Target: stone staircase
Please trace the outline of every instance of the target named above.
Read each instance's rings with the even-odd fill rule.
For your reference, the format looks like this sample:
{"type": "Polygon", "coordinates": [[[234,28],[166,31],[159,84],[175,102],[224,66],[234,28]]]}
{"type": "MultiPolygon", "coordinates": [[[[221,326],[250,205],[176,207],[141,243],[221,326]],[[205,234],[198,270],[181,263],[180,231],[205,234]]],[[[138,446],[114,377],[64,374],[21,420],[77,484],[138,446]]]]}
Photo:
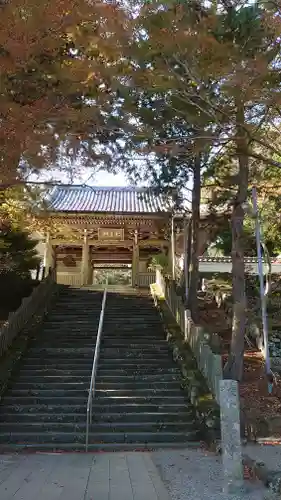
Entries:
{"type": "MultiPolygon", "coordinates": [[[[180,386],[180,374],[177,366],[174,362],[164,337],[164,333],[160,318],[149,297],[123,293],[108,293],[97,378],[97,390],[93,405],[93,423],[90,430],[89,450],[143,449],[170,446],[186,446],[200,440],[201,433],[192,408],[180,386]]],[[[45,323],[41,333],[31,346],[0,405],[0,450],[33,448],[40,450],[85,450],[86,408],[102,297],[102,293],[93,290],[68,288],[64,291],[45,323]]]]}

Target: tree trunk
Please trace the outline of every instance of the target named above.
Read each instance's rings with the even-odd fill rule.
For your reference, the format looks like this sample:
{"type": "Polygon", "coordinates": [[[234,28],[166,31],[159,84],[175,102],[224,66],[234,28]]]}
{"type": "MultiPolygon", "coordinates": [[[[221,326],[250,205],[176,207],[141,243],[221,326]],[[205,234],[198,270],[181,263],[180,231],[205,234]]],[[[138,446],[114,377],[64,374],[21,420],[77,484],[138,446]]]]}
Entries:
{"type": "Polygon", "coordinates": [[[186,250],[187,252],[186,264],[187,268],[187,280],[188,290],[189,292],[190,282],[190,272],[191,262],[192,242],[192,218],[190,219],[188,223],[187,238],[186,250]]]}
{"type": "Polygon", "coordinates": [[[245,122],[245,113],[243,104],[240,100],[237,104],[237,125],[236,148],[239,166],[237,195],[233,207],[231,219],[232,235],[232,271],[233,305],[232,332],[230,351],[228,360],[224,370],[224,374],[225,378],[241,381],[243,376],[244,339],[247,314],[247,306],[245,286],[244,247],[244,218],[245,214],[243,205],[247,202],[249,169],[248,140],[243,126],[245,122]]]}
{"type": "Polygon", "coordinates": [[[191,255],[192,233],[192,218],[190,217],[191,218],[186,221],[185,231],[184,238],[185,236],[184,252],[185,250],[184,259],[184,304],[185,308],[188,308],[189,287],[190,283],[190,271],[191,255]]]}
{"type": "Polygon", "coordinates": [[[192,241],[191,264],[191,269],[188,302],[188,308],[190,309],[192,318],[193,318],[194,322],[198,322],[199,313],[198,302],[198,295],[197,295],[199,280],[199,237],[200,215],[201,182],[201,157],[198,152],[194,162],[194,180],[192,194],[192,241]]]}

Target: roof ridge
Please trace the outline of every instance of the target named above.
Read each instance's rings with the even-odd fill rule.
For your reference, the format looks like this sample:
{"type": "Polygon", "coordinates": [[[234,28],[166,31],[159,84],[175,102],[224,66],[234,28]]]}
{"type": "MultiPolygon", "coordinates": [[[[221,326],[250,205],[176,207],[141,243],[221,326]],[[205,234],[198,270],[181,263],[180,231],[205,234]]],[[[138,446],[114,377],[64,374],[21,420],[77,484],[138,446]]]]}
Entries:
{"type": "Polygon", "coordinates": [[[56,188],[73,189],[84,189],[105,191],[109,190],[120,191],[149,191],[153,189],[150,187],[127,186],[101,186],[97,185],[77,184],[58,184],[54,186],[52,186],[56,188]]]}

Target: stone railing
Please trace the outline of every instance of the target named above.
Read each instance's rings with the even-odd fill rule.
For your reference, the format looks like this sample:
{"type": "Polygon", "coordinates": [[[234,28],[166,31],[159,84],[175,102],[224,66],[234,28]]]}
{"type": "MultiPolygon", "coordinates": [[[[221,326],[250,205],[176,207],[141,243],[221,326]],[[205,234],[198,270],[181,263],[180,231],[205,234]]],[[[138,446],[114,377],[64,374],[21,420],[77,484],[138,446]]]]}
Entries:
{"type": "Polygon", "coordinates": [[[31,319],[43,305],[47,303],[53,291],[54,287],[56,287],[55,281],[53,273],[50,273],[33,291],[29,297],[23,298],[21,305],[15,312],[9,314],[8,320],[3,324],[0,330],[0,357],[5,353],[12,343],[13,341],[31,319]]]}
{"type": "MultiPolygon", "coordinates": [[[[210,257],[201,256],[199,259],[199,269],[201,273],[231,273],[232,269],[232,261],[231,256],[210,257]]],[[[281,274],[281,259],[273,257],[270,260],[270,266],[267,260],[263,259],[263,273],[267,275],[270,271],[273,274],[281,274]]],[[[258,274],[258,259],[255,257],[244,257],[245,269],[247,274],[258,274]]]]}
{"type": "Polygon", "coordinates": [[[186,341],[190,346],[199,368],[201,372],[204,376],[208,384],[210,390],[219,404],[220,395],[219,384],[223,378],[222,367],[222,359],[220,355],[213,352],[209,344],[208,336],[200,326],[196,326],[191,319],[190,312],[184,308],[181,297],[177,296],[174,286],[174,283],[164,278],[158,269],[156,272],[156,284],[159,290],[180,327],[186,341]]]}
{"type": "Polygon", "coordinates": [[[149,272],[142,272],[138,273],[138,286],[141,288],[149,288],[151,284],[155,283],[156,275],[155,276],[155,271],[151,271],[149,272]]]}
{"type": "MultiPolygon", "coordinates": [[[[231,263],[233,261],[232,260],[231,256],[208,257],[207,257],[202,256],[200,257],[199,258],[199,262],[214,262],[219,263],[219,262],[223,263],[227,263],[227,262],[231,263]]],[[[245,263],[257,263],[258,261],[257,257],[245,257],[244,260],[245,263]]],[[[272,262],[276,263],[281,263],[281,259],[273,258],[272,262]]],[[[266,262],[263,258],[263,263],[267,263],[266,262]]]]}

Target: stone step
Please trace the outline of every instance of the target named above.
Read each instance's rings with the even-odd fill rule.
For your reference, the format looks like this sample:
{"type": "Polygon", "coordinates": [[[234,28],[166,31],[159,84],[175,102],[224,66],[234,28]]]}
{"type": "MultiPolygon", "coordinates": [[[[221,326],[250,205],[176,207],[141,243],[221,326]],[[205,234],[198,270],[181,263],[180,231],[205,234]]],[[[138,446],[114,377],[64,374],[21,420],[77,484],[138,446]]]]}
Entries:
{"type": "Polygon", "coordinates": [[[27,358],[22,366],[22,367],[26,368],[30,368],[30,367],[34,368],[39,369],[41,365],[42,370],[47,368],[54,367],[54,369],[67,369],[71,368],[71,364],[75,370],[75,368],[87,370],[91,371],[93,363],[93,354],[88,356],[83,356],[83,358],[77,358],[69,356],[62,358],[58,357],[32,358],[27,358]]]}
{"type": "Polygon", "coordinates": [[[51,343],[51,349],[76,349],[74,350],[80,349],[94,350],[96,344],[96,340],[92,339],[90,339],[87,341],[82,341],[79,339],[77,339],[73,341],[65,341],[59,340],[55,340],[50,342],[50,340],[40,342],[40,341],[32,343],[32,348],[44,350],[49,349],[51,343]]]}
{"type": "MultiPolygon", "coordinates": [[[[139,326],[131,327],[127,325],[104,325],[102,332],[102,339],[110,338],[109,339],[113,338],[126,340],[128,338],[133,337],[142,340],[143,338],[147,340],[153,338],[157,340],[166,340],[166,335],[162,325],[155,326],[139,326]]],[[[90,322],[87,324],[78,324],[74,320],[68,324],[65,323],[60,325],[54,323],[49,325],[45,324],[41,330],[41,335],[47,335],[59,337],[64,337],[69,334],[70,339],[79,335],[88,337],[92,334],[96,335],[98,330],[98,322],[90,322]]]]}
{"type": "Polygon", "coordinates": [[[150,404],[163,403],[171,404],[176,403],[186,403],[186,397],[184,392],[180,387],[178,391],[170,390],[172,391],[167,390],[166,392],[162,391],[156,391],[148,389],[145,391],[133,391],[130,393],[127,391],[112,392],[96,391],[95,402],[100,403],[107,405],[111,403],[113,407],[116,404],[120,404],[121,402],[134,404],[141,403],[143,404],[146,403],[150,404]]]}
{"type": "Polygon", "coordinates": [[[68,384],[74,384],[72,385],[83,383],[88,384],[91,377],[91,373],[87,373],[86,375],[82,375],[64,374],[59,375],[47,374],[43,375],[39,369],[38,375],[28,374],[27,376],[24,372],[20,372],[20,377],[16,376],[11,379],[13,384],[13,388],[19,387],[22,385],[29,385],[31,386],[36,384],[39,385],[46,384],[54,386],[65,383],[68,384]]]}
{"type": "Polygon", "coordinates": [[[129,384],[131,385],[135,383],[140,384],[144,384],[148,387],[155,384],[165,384],[176,383],[178,387],[182,381],[181,375],[179,371],[175,373],[152,373],[148,374],[142,373],[136,373],[132,375],[125,374],[121,375],[104,375],[99,369],[96,376],[96,380],[98,384],[110,385],[115,384],[120,384],[120,388],[123,385],[129,384]]]}
{"type": "Polygon", "coordinates": [[[84,369],[79,364],[77,369],[70,366],[68,369],[62,369],[60,366],[58,369],[50,367],[40,369],[37,365],[35,368],[22,366],[19,373],[19,377],[24,380],[27,379],[39,379],[41,378],[45,380],[45,377],[58,377],[59,380],[65,377],[73,377],[73,379],[85,378],[91,377],[91,369],[84,369]]]}
{"type": "Polygon", "coordinates": [[[63,323],[69,324],[73,320],[75,324],[88,324],[91,322],[98,323],[100,316],[101,310],[85,309],[82,304],[80,309],[74,308],[70,311],[65,311],[62,307],[57,311],[53,311],[46,317],[45,324],[49,326],[53,323],[57,323],[59,326],[63,323]]]}
{"type": "MultiPolygon", "coordinates": [[[[135,413],[131,412],[125,413],[99,413],[93,415],[93,423],[112,423],[116,422],[127,423],[125,422],[138,424],[141,420],[142,423],[147,422],[157,423],[158,422],[172,422],[176,423],[181,422],[187,422],[194,421],[194,413],[193,409],[189,410],[188,409],[184,412],[149,412],[135,413]]],[[[36,413],[28,412],[24,413],[19,411],[15,413],[8,413],[0,412],[0,426],[2,425],[1,422],[26,423],[32,424],[33,422],[37,423],[42,422],[79,422],[86,423],[86,410],[84,407],[84,411],[80,413],[66,413],[65,411],[60,413],[51,411],[48,413],[36,413]]]]}
{"type": "MultiPolygon", "coordinates": [[[[126,338],[129,335],[139,336],[140,339],[144,336],[150,337],[155,336],[159,337],[164,335],[163,325],[158,323],[158,324],[153,326],[149,325],[145,326],[141,325],[130,326],[126,324],[122,325],[116,326],[116,324],[108,325],[103,325],[103,337],[106,336],[115,335],[126,338]]],[[[46,322],[43,326],[42,331],[50,333],[56,333],[63,332],[64,335],[68,331],[70,335],[75,334],[80,331],[81,332],[90,332],[98,327],[98,321],[90,321],[84,324],[76,323],[74,319],[73,321],[65,322],[61,324],[51,323],[47,324],[46,322]]]]}
{"type": "MultiPolygon", "coordinates": [[[[146,422],[140,421],[138,422],[95,422],[90,425],[90,433],[94,432],[98,434],[103,433],[136,433],[173,432],[176,434],[179,432],[190,432],[197,428],[195,421],[183,422],[165,422],[165,425],[161,422],[146,422]]],[[[5,433],[5,432],[26,434],[36,432],[43,434],[43,432],[50,433],[63,433],[67,432],[80,433],[86,433],[86,420],[83,422],[54,422],[50,421],[44,422],[34,422],[30,423],[18,422],[14,423],[10,422],[2,422],[0,419],[1,432],[5,433]]],[[[114,436],[112,436],[112,440],[114,441],[114,436]]]]}
{"type": "MultiPolygon", "coordinates": [[[[142,326],[146,324],[153,326],[161,324],[160,316],[153,314],[142,314],[141,312],[138,314],[130,314],[130,312],[125,315],[123,311],[119,311],[115,313],[111,310],[110,314],[105,310],[104,319],[104,325],[110,325],[114,326],[118,325],[130,326],[133,328],[136,326],[142,326]]],[[[76,324],[83,323],[87,324],[91,320],[99,320],[100,314],[101,311],[89,310],[85,310],[81,307],[81,311],[73,310],[67,313],[53,311],[46,319],[46,324],[55,323],[70,323],[70,318],[74,318],[76,324]]]]}
{"type": "Polygon", "coordinates": [[[110,322],[105,319],[103,327],[103,332],[112,331],[119,331],[119,333],[122,328],[122,331],[127,332],[132,331],[137,332],[135,331],[141,332],[145,330],[150,332],[163,330],[162,324],[158,320],[154,322],[149,320],[141,322],[137,320],[135,322],[131,322],[124,319],[119,322],[114,320],[114,319],[110,322]]]}
{"type": "MultiPolygon", "coordinates": [[[[83,348],[90,349],[96,346],[96,339],[92,337],[82,339],[78,337],[73,339],[68,339],[58,338],[54,337],[54,339],[46,338],[42,338],[32,343],[32,348],[41,349],[47,349],[51,345],[51,349],[56,349],[60,348],[64,349],[83,348]]],[[[101,341],[101,348],[103,349],[122,350],[126,349],[145,350],[149,350],[158,349],[169,353],[170,349],[165,340],[154,341],[150,343],[146,341],[139,342],[136,340],[128,339],[124,341],[101,341]]]]}
{"type": "Polygon", "coordinates": [[[99,318],[101,311],[100,307],[96,308],[88,305],[84,305],[83,302],[78,306],[76,306],[69,308],[65,308],[62,306],[52,310],[47,318],[46,318],[49,323],[53,318],[61,321],[63,317],[67,320],[70,318],[74,317],[78,320],[86,321],[91,318],[99,318]]]}
{"type": "Polygon", "coordinates": [[[169,347],[165,338],[153,337],[155,338],[147,337],[133,337],[135,338],[130,337],[126,338],[115,336],[107,337],[102,337],[101,342],[101,347],[112,348],[121,348],[125,347],[148,348],[148,347],[165,348],[167,351],[169,347]]]}
{"type": "MultiPolygon", "coordinates": [[[[178,383],[172,384],[165,384],[159,387],[155,386],[148,387],[147,384],[145,388],[135,385],[131,387],[121,388],[103,389],[97,386],[95,393],[95,398],[100,399],[110,397],[113,399],[124,398],[143,398],[147,397],[150,398],[154,396],[163,398],[172,397],[174,398],[183,396],[184,394],[178,383]]],[[[78,398],[88,394],[90,383],[83,383],[72,384],[63,383],[56,385],[52,384],[47,388],[45,384],[34,387],[34,384],[26,388],[22,388],[22,386],[14,386],[9,392],[9,396],[16,398],[36,396],[40,398],[45,397],[52,397],[56,398],[61,397],[71,397],[78,398]]]]}
{"type": "Polygon", "coordinates": [[[98,367],[97,376],[100,377],[108,376],[113,377],[118,377],[122,376],[131,377],[144,377],[154,375],[159,375],[163,376],[168,375],[180,375],[179,368],[175,365],[158,366],[154,364],[146,365],[141,365],[131,364],[124,366],[120,366],[117,368],[104,367],[102,366],[98,367]]]}
{"type": "Polygon", "coordinates": [[[80,339],[87,338],[97,338],[98,325],[90,325],[86,327],[77,327],[73,324],[66,327],[65,326],[48,328],[45,325],[42,329],[36,340],[40,340],[41,338],[49,339],[47,338],[54,339],[62,339],[67,338],[71,339],[82,338],[80,339]]]}
{"type": "MultiPolygon", "coordinates": [[[[151,335],[144,332],[140,334],[135,334],[125,335],[121,332],[113,334],[102,334],[101,340],[101,344],[104,344],[110,347],[115,344],[124,345],[131,343],[139,345],[146,345],[148,346],[152,344],[167,346],[167,341],[163,333],[156,335],[151,335]]],[[[91,331],[85,332],[83,329],[76,332],[70,330],[66,331],[59,329],[58,331],[46,332],[43,330],[33,342],[39,343],[48,342],[51,347],[54,342],[83,342],[83,341],[87,342],[96,341],[97,335],[97,331],[91,331]]]]}
{"type": "Polygon", "coordinates": [[[47,318],[48,320],[56,317],[59,319],[63,318],[63,315],[66,319],[70,316],[77,314],[77,318],[82,319],[86,319],[90,317],[99,317],[101,312],[101,304],[98,306],[92,304],[88,304],[81,301],[81,304],[71,307],[72,304],[70,304],[69,308],[65,308],[63,305],[59,304],[58,307],[52,310],[47,318]]]}
{"type": "MultiPolygon", "coordinates": [[[[76,332],[71,330],[63,331],[60,328],[57,332],[52,331],[48,332],[42,331],[41,335],[34,341],[38,343],[45,341],[49,341],[49,345],[53,345],[53,341],[71,342],[80,341],[84,341],[88,342],[93,340],[95,343],[97,335],[97,332],[93,330],[86,331],[80,330],[76,332]]],[[[155,335],[151,335],[144,332],[136,334],[133,333],[128,335],[124,335],[123,333],[118,332],[114,334],[102,335],[101,342],[111,343],[118,343],[125,344],[130,342],[135,343],[145,344],[162,343],[168,345],[163,332],[157,336],[155,335]]]]}
{"type": "Polygon", "coordinates": [[[86,298],[76,298],[78,299],[73,298],[70,300],[59,300],[55,305],[50,314],[57,313],[61,314],[66,311],[76,310],[80,312],[84,310],[86,312],[90,311],[94,311],[100,313],[102,305],[102,296],[99,300],[94,300],[86,298]]]}
{"type": "MultiPolygon", "coordinates": [[[[182,413],[183,412],[190,411],[192,408],[189,402],[185,401],[182,402],[168,403],[162,400],[153,404],[136,402],[137,403],[128,402],[124,402],[114,405],[114,410],[110,403],[106,405],[96,400],[93,401],[93,418],[98,415],[109,416],[113,414],[120,413],[126,414],[129,413],[138,415],[146,413],[168,413],[173,414],[176,412],[182,413]]],[[[86,412],[87,404],[76,403],[72,401],[67,403],[60,399],[57,403],[53,401],[30,405],[23,400],[21,404],[14,402],[13,398],[10,398],[10,402],[6,396],[5,399],[5,405],[1,407],[1,411],[14,414],[29,413],[36,415],[37,414],[57,414],[62,416],[66,413],[84,414],[86,419],[86,412]]]]}
{"type": "Polygon", "coordinates": [[[133,365],[140,367],[153,367],[151,366],[160,367],[167,367],[171,366],[171,361],[168,356],[163,356],[155,355],[145,356],[142,358],[134,357],[130,357],[108,358],[101,355],[99,361],[100,365],[104,368],[108,366],[115,366],[116,368],[120,367],[125,367],[133,365]]]}
{"type": "MultiPolygon", "coordinates": [[[[75,390],[80,391],[89,390],[90,382],[90,374],[82,380],[77,379],[76,381],[72,380],[72,381],[65,380],[62,378],[57,378],[56,381],[48,379],[46,380],[42,379],[41,383],[38,379],[30,378],[28,380],[24,380],[21,378],[12,384],[12,389],[10,390],[10,394],[14,394],[19,391],[27,391],[30,395],[33,390],[37,391],[42,390],[46,390],[55,391],[59,390],[64,391],[68,394],[70,390],[75,390]]],[[[56,392],[53,393],[56,395],[56,392]]]]}
{"type": "MultiPolygon", "coordinates": [[[[177,405],[186,403],[183,392],[183,396],[176,395],[163,398],[163,395],[159,396],[139,396],[134,395],[133,397],[119,396],[100,396],[95,398],[94,405],[111,406],[113,410],[113,405],[118,405],[116,406],[127,404],[134,405],[132,404],[138,405],[145,404],[149,407],[150,406],[165,404],[173,404],[177,405]]],[[[69,395],[61,396],[41,396],[43,395],[33,396],[5,396],[3,400],[4,405],[29,405],[33,406],[40,405],[72,405],[70,404],[86,406],[88,397],[88,394],[85,390],[85,393],[78,396],[69,395]]],[[[114,412],[118,411],[115,407],[114,412]]]]}
{"type": "Polygon", "coordinates": [[[72,362],[74,363],[76,362],[81,363],[85,362],[85,365],[93,360],[94,352],[94,348],[88,349],[84,349],[84,351],[80,352],[82,349],[77,352],[77,349],[73,348],[71,352],[63,352],[59,350],[54,349],[52,353],[41,353],[36,356],[36,352],[31,352],[27,359],[28,362],[32,362],[36,363],[36,360],[42,366],[46,362],[55,362],[53,363],[59,362],[63,363],[64,362],[68,363],[72,362]]]}
{"type": "Polygon", "coordinates": [[[56,399],[60,397],[63,398],[68,398],[72,397],[77,399],[81,398],[85,399],[87,397],[89,385],[83,384],[83,386],[78,388],[77,390],[61,386],[61,388],[48,389],[42,388],[37,388],[20,389],[16,387],[11,389],[9,392],[9,397],[13,397],[16,400],[21,399],[24,397],[29,398],[33,397],[42,398],[51,398],[52,396],[56,399]]]}
{"type": "Polygon", "coordinates": [[[124,349],[117,351],[112,350],[109,354],[103,349],[101,348],[99,358],[99,365],[102,366],[104,361],[109,362],[109,361],[114,362],[118,362],[122,360],[127,361],[134,360],[132,361],[138,362],[138,360],[147,362],[148,363],[151,361],[167,361],[170,365],[171,363],[169,352],[154,349],[145,351],[145,350],[140,351],[135,349],[129,350],[131,349],[124,349]]]}
{"type": "MultiPolygon", "coordinates": [[[[107,381],[107,378],[116,380],[121,378],[129,379],[133,379],[141,377],[144,381],[147,378],[155,376],[161,379],[165,377],[169,378],[173,376],[181,376],[177,366],[163,370],[164,369],[154,368],[141,373],[133,367],[126,370],[121,368],[113,370],[108,370],[98,366],[97,377],[107,381]]],[[[54,376],[62,377],[66,376],[81,377],[86,377],[91,376],[91,369],[83,369],[80,364],[79,366],[69,365],[68,369],[65,365],[63,370],[61,366],[57,368],[51,366],[47,368],[42,367],[42,370],[39,366],[33,367],[22,367],[20,371],[20,377],[30,378],[37,377],[54,376]]]]}
{"type": "Polygon", "coordinates": [[[92,347],[96,345],[96,332],[92,332],[86,336],[86,335],[77,334],[75,337],[71,338],[67,335],[64,336],[62,335],[58,337],[57,335],[45,335],[45,333],[39,338],[32,342],[31,346],[32,348],[41,349],[55,348],[56,349],[61,348],[65,349],[66,348],[77,348],[75,347],[83,348],[83,347],[87,348],[92,347]]]}
{"type": "MultiPolygon", "coordinates": [[[[116,378],[114,382],[103,382],[101,377],[96,380],[96,387],[97,391],[111,392],[113,391],[117,393],[125,391],[129,393],[135,390],[138,394],[141,390],[152,391],[170,391],[174,389],[177,392],[180,388],[180,384],[179,380],[173,381],[150,381],[146,380],[144,381],[140,378],[133,381],[116,382],[116,378]]],[[[69,381],[62,379],[60,382],[58,377],[55,382],[49,379],[40,381],[32,379],[24,380],[21,379],[12,385],[12,391],[21,390],[29,391],[34,389],[37,390],[43,389],[56,391],[62,389],[66,391],[78,389],[85,390],[89,390],[90,381],[90,377],[85,377],[83,380],[69,381]]]]}
{"type": "MultiPolygon", "coordinates": [[[[201,447],[203,443],[198,439],[196,440],[172,443],[166,442],[133,443],[121,442],[123,443],[90,443],[88,447],[88,451],[93,453],[106,452],[122,452],[129,451],[133,452],[138,451],[154,452],[156,450],[171,449],[182,449],[186,448],[197,449],[201,447]]],[[[48,443],[4,443],[0,444],[0,452],[5,453],[23,453],[27,451],[32,452],[54,453],[79,451],[81,452],[85,452],[85,443],[57,443],[50,442],[48,443]]]]}
{"type": "Polygon", "coordinates": [[[118,339],[121,338],[125,340],[129,338],[144,338],[148,340],[150,338],[155,337],[158,339],[165,339],[165,336],[162,327],[158,328],[150,329],[146,327],[142,328],[127,329],[122,326],[114,328],[115,327],[109,328],[104,328],[102,332],[102,338],[105,339],[112,336],[118,339]]]}
{"type": "MultiPolygon", "coordinates": [[[[127,385],[123,387],[121,387],[116,384],[110,388],[106,387],[105,389],[99,382],[96,386],[95,396],[98,400],[101,397],[106,396],[115,398],[118,397],[132,397],[146,396],[150,397],[154,395],[158,396],[162,395],[164,397],[182,395],[182,390],[178,382],[165,383],[160,385],[151,384],[149,388],[147,383],[143,384],[131,384],[131,387],[127,385]]],[[[32,396],[47,397],[51,396],[58,397],[58,396],[67,397],[71,396],[78,397],[89,391],[90,381],[84,382],[71,383],[63,382],[60,384],[40,384],[34,383],[13,385],[9,392],[10,396],[18,397],[25,396],[32,396]]]]}
{"type": "Polygon", "coordinates": [[[43,331],[40,336],[35,339],[33,345],[38,347],[41,345],[46,344],[46,347],[50,347],[54,346],[54,343],[58,344],[63,343],[73,343],[74,347],[78,343],[96,343],[97,335],[97,331],[91,331],[85,332],[84,330],[75,332],[70,331],[62,332],[60,329],[60,332],[47,332],[43,331]]]}
{"type": "Polygon", "coordinates": [[[78,320],[77,315],[72,316],[74,317],[66,317],[64,321],[58,321],[53,318],[50,319],[44,323],[44,331],[57,330],[61,330],[66,331],[70,329],[72,331],[86,329],[90,329],[90,328],[94,329],[98,328],[99,317],[91,317],[86,320],[78,320]]]}
{"type": "MultiPolygon", "coordinates": [[[[104,325],[109,324],[113,325],[117,323],[118,324],[127,324],[132,326],[132,327],[145,324],[147,323],[152,325],[156,325],[161,323],[161,318],[158,314],[147,314],[141,311],[137,313],[135,311],[133,314],[130,310],[126,312],[121,310],[115,312],[111,310],[110,312],[105,310],[104,319],[104,325]]],[[[138,310],[138,306],[136,306],[136,310],[138,310]]]]}
{"type": "Polygon", "coordinates": [[[166,348],[158,347],[160,348],[152,347],[140,348],[132,347],[128,346],[128,347],[125,346],[121,348],[107,348],[101,347],[100,352],[99,361],[101,365],[103,359],[119,359],[121,358],[130,359],[130,358],[137,359],[139,358],[147,360],[158,358],[157,359],[169,360],[170,356],[170,351],[166,348]]]}
{"type": "Polygon", "coordinates": [[[80,315],[77,311],[73,311],[73,314],[65,313],[64,320],[59,317],[59,318],[55,315],[51,315],[47,316],[44,322],[44,327],[49,328],[53,326],[58,328],[61,326],[71,326],[71,322],[76,328],[79,326],[88,326],[92,324],[94,325],[98,324],[101,315],[94,312],[80,315]]]}
{"type": "MultiPolygon", "coordinates": [[[[99,369],[134,369],[138,370],[142,368],[145,369],[155,368],[162,369],[172,368],[170,360],[166,358],[162,359],[130,359],[122,358],[114,359],[100,358],[100,364],[99,369]]],[[[43,367],[41,368],[52,366],[55,370],[56,368],[63,369],[70,369],[72,365],[74,368],[79,367],[86,370],[91,370],[93,362],[93,356],[89,355],[82,358],[68,357],[61,358],[61,357],[29,358],[25,360],[24,367],[43,367]]]]}
{"type": "MultiPolygon", "coordinates": [[[[106,388],[117,387],[123,388],[124,387],[131,387],[143,385],[147,387],[157,385],[161,386],[163,385],[172,384],[178,387],[180,383],[180,376],[172,374],[147,375],[141,376],[104,376],[97,373],[96,380],[98,387],[106,388]]],[[[42,376],[41,372],[40,370],[38,376],[20,374],[20,377],[12,378],[13,387],[19,387],[23,385],[28,385],[32,386],[36,384],[46,384],[54,386],[65,383],[74,385],[82,383],[88,384],[90,379],[91,374],[87,372],[87,375],[49,375],[42,376]]]]}
{"type": "Polygon", "coordinates": [[[80,423],[84,424],[86,421],[86,410],[87,409],[83,408],[83,412],[79,413],[52,413],[54,412],[46,413],[37,413],[28,412],[24,413],[20,411],[16,413],[8,413],[0,411],[0,427],[2,428],[3,423],[8,427],[9,423],[18,423],[20,426],[24,423],[30,426],[34,424],[39,426],[39,423],[46,423],[50,422],[59,424],[64,422],[69,423],[80,423]]]}
{"type": "Polygon", "coordinates": [[[57,326],[55,325],[51,326],[43,325],[41,332],[41,335],[37,338],[41,338],[41,336],[48,336],[58,338],[68,336],[71,338],[79,336],[91,337],[92,335],[96,336],[98,329],[98,323],[94,323],[92,322],[88,325],[76,325],[73,320],[72,324],[66,325],[57,326]]]}
{"type": "MultiPolygon", "coordinates": [[[[193,431],[181,432],[158,431],[136,432],[90,432],[89,435],[89,443],[97,444],[112,443],[135,443],[136,445],[139,443],[171,443],[172,446],[175,442],[179,442],[198,441],[198,431],[192,430],[193,431]]],[[[28,444],[35,443],[58,443],[62,444],[67,443],[73,443],[74,447],[76,443],[85,443],[85,432],[35,432],[11,432],[0,431],[0,443],[28,444]]]]}
{"type": "Polygon", "coordinates": [[[119,352],[134,351],[148,352],[149,353],[155,351],[162,352],[168,356],[171,351],[167,343],[163,342],[157,343],[152,342],[150,343],[137,344],[134,340],[128,340],[127,343],[121,344],[111,345],[110,344],[106,345],[102,341],[100,346],[103,353],[107,354],[119,352]]]}
{"type": "Polygon", "coordinates": [[[76,373],[74,374],[82,373],[86,375],[92,371],[93,366],[93,362],[84,363],[85,361],[78,363],[69,363],[71,362],[64,363],[58,363],[58,361],[55,363],[52,362],[48,363],[35,363],[35,364],[31,361],[26,360],[22,365],[20,373],[28,373],[32,372],[34,375],[40,373],[44,374],[48,372],[57,373],[62,373],[69,374],[76,373]]]}
{"type": "Polygon", "coordinates": [[[33,356],[44,357],[55,356],[59,355],[59,356],[63,357],[68,355],[72,356],[76,354],[81,355],[82,359],[84,355],[88,355],[92,353],[93,353],[95,346],[91,345],[89,348],[85,347],[82,347],[78,348],[75,346],[69,348],[61,347],[53,347],[51,346],[46,348],[42,347],[32,347],[28,350],[32,357],[33,356]]]}
{"type": "Polygon", "coordinates": [[[72,311],[77,309],[80,310],[83,308],[86,310],[96,311],[98,314],[101,310],[102,300],[102,296],[100,301],[87,300],[83,299],[75,300],[73,297],[71,301],[67,300],[59,300],[54,308],[52,309],[51,314],[54,312],[68,311],[72,311]]]}
{"type": "MultiPolygon", "coordinates": [[[[169,358],[170,351],[167,346],[149,346],[139,347],[132,344],[127,346],[123,346],[119,348],[115,347],[107,347],[101,346],[100,353],[100,359],[107,358],[126,357],[144,357],[147,359],[158,357],[169,358]]],[[[87,355],[94,352],[95,347],[94,343],[81,347],[73,345],[69,347],[65,346],[55,347],[56,346],[48,347],[41,346],[39,347],[31,347],[29,351],[33,356],[37,354],[41,357],[58,356],[65,357],[69,355],[78,354],[87,355]]]]}
{"type": "MultiPolygon", "coordinates": [[[[120,310],[115,312],[113,311],[105,311],[104,320],[104,325],[111,324],[113,325],[118,324],[127,324],[132,326],[136,326],[141,325],[148,323],[152,325],[161,323],[161,317],[157,314],[146,314],[141,312],[132,314],[129,310],[127,313],[121,310],[120,310]]],[[[137,310],[139,308],[136,306],[137,310]]]]}
{"type": "MultiPolygon", "coordinates": [[[[34,416],[42,414],[57,415],[63,418],[63,414],[81,414],[86,419],[86,414],[87,404],[75,404],[72,402],[65,404],[62,401],[61,404],[58,402],[54,404],[34,404],[32,405],[23,403],[18,405],[13,398],[8,399],[7,395],[4,400],[4,405],[0,406],[0,414],[6,414],[4,413],[13,414],[19,416],[22,414],[29,414],[34,416]]],[[[100,409],[100,405],[98,405],[98,408],[94,411],[98,412],[100,409]]]]}

